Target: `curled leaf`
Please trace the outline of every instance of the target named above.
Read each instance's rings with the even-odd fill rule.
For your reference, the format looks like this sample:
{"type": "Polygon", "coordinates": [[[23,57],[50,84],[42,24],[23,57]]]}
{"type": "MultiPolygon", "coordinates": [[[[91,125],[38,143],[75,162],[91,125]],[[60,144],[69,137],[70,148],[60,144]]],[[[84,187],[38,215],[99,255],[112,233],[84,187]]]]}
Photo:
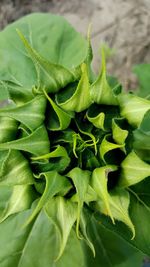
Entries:
{"type": "Polygon", "coordinates": [[[123,148],[124,148],[124,144],[116,144],[111,141],[111,135],[108,134],[107,136],[106,134],[102,141],[100,145],[99,152],[100,150],[100,156],[102,160],[106,163],[107,162],[106,155],[108,153],[111,151],[120,148],[118,149],[123,148]]]}
{"type": "Polygon", "coordinates": [[[51,107],[48,111],[49,113],[47,121],[47,127],[48,129],[53,131],[64,130],[68,127],[71,121],[71,119],[73,116],[73,114],[69,113],[68,113],[62,109],[50,98],[46,92],[44,92],[46,96],[50,103],[51,107]]]}
{"type": "Polygon", "coordinates": [[[80,112],[88,108],[92,102],[91,100],[89,86],[90,88],[88,75],[87,71],[87,67],[85,63],[84,62],[81,66],[81,68],[82,72],[81,77],[77,86],[77,87],[72,88],[75,90],[72,90],[71,86],[67,88],[56,96],[56,101],[58,105],[62,108],[67,111],[73,111],[80,112]]]}
{"type": "Polygon", "coordinates": [[[104,212],[108,215],[109,215],[113,223],[114,223],[114,219],[112,214],[111,212],[109,200],[109,195],[107,186],[108,180],[108,176],[109,172],[116,171],[117,169],[117,167],[112,165],[106,165],[106,166],[98,168],[95,169],[92,174],[91,185],[94,190],[97,194],[98,198],[100,198],[102,202],[103,201],[105,208],[106,211],[104,212]]]}
{"type": "Polygon", "coordinates": [[[102,59],[101,70],[96,81],[92,84],[90,89],[91,97],[94,102],[98,104],[113,105],[118,105],[118,101],[114,91],[113,90],[108,83],[106,75],[106,71],[105,54],[103,47],[101,51],[102,59]]]}
{"type": "Polygon", "coordinates": [[[55,150],[47,154],[40,156],[31,158],[33,162],[31,163],[33,164],[37,162],[40,166],[41,163],[41,169],[47,168],[49,171],[54,169],[60,172],[64,171],[68,166],[70,162],[70,159],[66,150],[63,146],[58,145],[55,150]],[[60,161],[57,161],[53,162],[54,160],[55,159],[60,161]],[[50,160],[48,162],[48,164],[46,160],[50,160]],[[44,162],[46,166],[44,168],[44,162]],[[52,159],[52,163],[51,161],[52,159]],[[42,166],[43,163],[43,167],[42,166]],[[43,162],[42,161],[43,159],[43,162]]]}
{"type": "Polygon", "coordinates": [[[150,101],[143,98],[137,96],[133,94],[129,94],[121,94],[118,96],[119,106],[120,104],[121,115],[127,119],[127,120],[132,126],[137,128],[140,124],[145,114],[150,108],[150,101]]]}

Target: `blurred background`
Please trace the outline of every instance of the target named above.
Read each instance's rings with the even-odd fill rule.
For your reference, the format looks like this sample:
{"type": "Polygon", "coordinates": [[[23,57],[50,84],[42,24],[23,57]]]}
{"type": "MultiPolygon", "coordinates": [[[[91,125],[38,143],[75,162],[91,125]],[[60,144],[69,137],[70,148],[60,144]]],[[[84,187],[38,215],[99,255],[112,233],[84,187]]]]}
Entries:
{"type": "Polygon", "coordinates": [[[116,75],[127,89],[136,87],[136,78],[132,72],[133,65],[141,63],[150,63],[150,0],[0,0],[0,29],[2,29],[9,23],[26,14],[33,12],[49,12],[62,15],[80,32],[84,35],[86,35],[89,23],[92,23],[92,45],[96,56],[93,63],[94,69],[98,72],[100,58],[98,53],[100,45],[104,42],[111,48],[114,49],[112,55],[108,62],[107,67],[110,74],[116,75]]]}

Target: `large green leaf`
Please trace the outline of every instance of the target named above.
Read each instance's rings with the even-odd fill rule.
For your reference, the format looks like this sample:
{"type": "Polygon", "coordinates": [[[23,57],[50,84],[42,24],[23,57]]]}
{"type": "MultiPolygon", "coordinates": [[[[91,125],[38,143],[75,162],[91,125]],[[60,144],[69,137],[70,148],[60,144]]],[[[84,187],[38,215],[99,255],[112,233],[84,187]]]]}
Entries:
{"type": "MultiPolygon", "coordinates": [[[[44,266],[45,267],[58,267],[71,266],[76,267],[80,266],[85,267],[102,267],[106,266],[113,267],[119,267],[122,262],[126,262],[129,257],[134,257],[137,263],[137,267],[141,267],[140,265],[144,256],[144,255],[129,245],[114,233],[106,229],[91,216],[88,221],[88,228],[93,243],[96,249],[96,255],[95,259],[85,243],[78,240],[77,239],[73,230],[71,232],[62,257],[57,261],[55,261],[59,251],[59,237],[55,231],[54,225],[45,214],[43,210],[38,216],[35,221],[26,228],[22,228],[23,223],[29,215],[31,211],[25,211],[9,217],[6,221],[1,224],[0,233],[1,237],[0,242],[0,263],[2,267],[9,267],[13,266],[24,267],[31,267],[35,265],[38,267],[44,266]],[[19,236],[18,233],[18,228],[19,230],[19,236]]],[[[130,265],[126,265],[126,267],[130,267],[130,265]]]]}
{"type": "Polygon", "coordinates": [[[147,193],[147,181],[142,187],[138,193],[138,189],[136,193],[136,189],[137,185],[131,190],[130,191],[130,195],[131,193],[132,197],[130,197],[130,207],[129,211],[130,213],[130,217],[135,228],[135,238],[131,241],[131,236],[129,232],[125,226],[121,223],[116,223],[115,227],[112,224],[106,217],[100,216],[100,218],[99,218],[104,225],[109,229],[114,232],[115,232],[121,236],[126,240],[132,245],[147,255],[150,256],[150,248],[149,250],[150,242],[149,231],[150,211],[150,200],[149,189],[147,193]],[[146,195],[146,199],[142,197],[146,195]]]}
{"type": "Polygon", "coordinates": [[[44,58],[34,49],[31,46],[27,40],[22,33],[18,30],[17,31],[17,32],[32,60],[36,70],[37,74],[37,83],[35,88],[34,89],[38,92],[40,93],[42,87],[47,89],[46,90],[49,92],[55,93],[56,92],[67,85],[69,82],[73,82],[77,80],[80,76],[80,69],[78,68],[71,71],[62,66],[58,64],[51,63],[51,62],[44,58]]]}
{"type": "Polygon", "coordinates": [[[30,208],[31,204],[33,200],[34,195],[30,185],[17,185],[12,188],[12,193],[10,197],[7,201],[7,204],[0,217],[0,223],[1,223],[9,216],[15,213],[17,213],[27,209],[30,208]]]}
{"type": "Polygon", "coordinates": [[[90,234],[91,240],[94,245],[96,251],[96,255],[94,259],[91,252],[87,246],[83,243],[85,253],[86,267],[106,267],[104,266],[113,267],[132,267],[135,263],[137,267],[141,267],[142,261],[144,257],[144,254],[140,252],[127,243],[127,242],[116,234],[116,233],[109,230],[105,227],[102,225],[101,221],[97,221],[94,216],[90,216],[90,218],[88,218],[88,227],[90,234]]]}
{"type": "Polygon", "coordinates": [[[10,267],[14,266],[23,267],[31,267],[35,266],[40,267],[42,266],[47,267],[59,267],[70,266],[77,267],[79,266],[86,267],[85,263],[84,254],[80,243],[77,239],[74,232],[72,230],[66,247],[66,248],[60,260],[56,262],[55,260],[58,254],[59,250],[58,242],[58,238],[55,232],[54,224],[50,221],[47,215],[42,211],[33,223],[26,228],[22,228],[23,224],[26,220],[30,213],[30,211],[26,211],[10,217],[6,221],[1,224],[0,231],[0,261],[1,267],[10,267]]]}
{"type": "MultiPolygon", "coordinates": [[[[9,26],[4,30],[0,34],[0,56],[1,60],[0,67],[0,79],[6,82],[4,84],[9,91],[14,100],[14,92],[17,93],[18,91],[18,101],[23,102],[32,98],[33,96],[31,89],[34,86],[38,84],[38,79],[35,67],[27,53],[16,31],[17,27],[28,40],[32,47],[45,58],[48,58],[52,64],[59,64],[67,68],[74,68],[82,63],[86,57],[87,53],[88,46],[86,41],[82,38],[80,34],[75,31],[63,18],[49,14],[42,14],[37,14],[29,15],[21,19],[9,26]]],[[[3,90],[4,86],[0,89],[3,90]]]]}

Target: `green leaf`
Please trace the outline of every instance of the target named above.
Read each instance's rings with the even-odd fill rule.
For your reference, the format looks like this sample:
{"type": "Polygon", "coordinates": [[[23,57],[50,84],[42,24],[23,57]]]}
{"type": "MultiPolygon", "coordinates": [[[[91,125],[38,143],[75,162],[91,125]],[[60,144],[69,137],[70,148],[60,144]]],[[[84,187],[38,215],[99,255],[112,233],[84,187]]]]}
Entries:
{"type": "Polygon", "coordinates": [[[144,160],[150,163],[150,110],[148,110],[144,116],[144,117],[138,129],[136,129],[133,133],[134,140],[133,145],[133,147],[137,154],[144,160]]]}
{"type": "Polygon", "coordinates": [[[91,25],[90,23],[88,28],[87,35],[87,54],[84,62],[85,62],[87,66],[88,72],[89,81],[90,83],[94,81],[95,77],[95,75],[92,69],[92,66],[91,66],[93,58],[93,54],[91,42],[91,25]]]}
{"type": "Polygon", "coordinates": [[[91,97],[94,102],[98,104],[113,105],[118,105],[118,101],[116,95],[115,97],[115,93],[113,90],[109,85],[106,76],[106,70],[105,55],[104,50],[103,48],[101,52],[102,56],[102,63],[101,70],[96,81],[92,84],[90,89],[91,97]]]}
{"type": "Polygon", "coordinates": [[[114,232],[107,229],[100,221],[99,223],[100,218],[97,216],[95,217],[90,214],[91,215],[89,220],[88,221],[88,227],[90,235],[92,242],[93,243],[96,250],[96,254],[95,258],[93,257],[91,252],[87,246],[83,244],[84,249],[86,257],[85,258],[87,267],[98,267],[103,266],[114,267],[132,267],[134,262],[136,267],[141,267],[142,261],[144,258],[144,254],[140,252],[132,246],[122,238],[114,232]]]}
{"type": "Polygon", "coordinates": [[[116,144],[111,141],[111,136],[109,133],[107,136],[106,134],[102,141],[100,145],[100,146],[99,150],[101,159],[106,163],[109,163],[106,156],[107,156],[107,152],[108,153],[111,151],[120,148],[118,149],[124,148],[124,144],[116,144]]]}
{"type": "Polygon", "coordinates": [[[81,213],[80,220],[80,231],[82,235],[82,237],[91,250],[93,254],[92,256],[94,257],[96,256],[95,252],[95,248],[91,240],[90,239],[88,229],[88,223],[90,219],[90,217],[88,213],[88,212],[89,211],[84,208],[81,213]]]}
{"type": "Polygon", "coordinates": [[[74,69],[82,63],[86,57],[87,53],[87,42],[80,34],[75,31],[67,21],[61,17],[50,14],[45,14],[39,13],[26,16],[5,28],[6,29],[0,33],[0,56],[1,60],[0,67],[0,80],[2,80],[6,83],[6,87],[17,100],[22,103],[30,100],[33,98],[32,87],[38,84],[38,79],[36,70],[31,60],[25,50],[24,46],[16,32],[17,27],[29,41],[34,50],[36,50],[43,58],[48,58],[52,65],[58,64],[64,66],[59,68],[62,68],[74,69]]]}
{"type": "Polygon", "coordinates": [[[112,121],[112,135],[115,142],[120,145],[124,145],[127,137],[128,135],[128,131],[126,129],[125,130],[123,126],[124,120],[123,118],[114,118],[112,121]]]}
{"type": "Polygon", "coordinates": [[[25,210],[29,208],[33,200],[33,193],[31,189],[31,186],[27,185],[18,185],[13,187],[11,196],[9,200],[7,200],[7,205],[0,217],[0,223],[1,223],[8,218],[7,217],[15,213],[17,213],[21,211],[25,210]]]}
{"type": "Polygon", "coordinates": [[[0,103],[3,103],[3,101],[8,99],[9,97],[8,92],[6,88],[1,82],[0,80],[0,103]]]}
{"type": "MultiPolygon", "coordinates": [[[[102,112],[101,112],[97,115],[94,117],[92,117],[90,113],[88,112],[90,112],[88,108],[88,110],[87,117],[90,122],[96,127],[105,131],[104,124],[105,118],[105,114],[102,112]]],[[[94,110],[95,109],[95,105],[93,105],[94,110]]]]}
{"type": "Polygon", "coordinates": [[[141,97],[145,98],[150,99],[150,91],[149,87],[150,81],[150,64],[141,64],[134,66],[133,71],[136,75],[137,75],[139,83],[139,88],[137,92],[137,94],[141,97]]]}
{"type": "MultiPolygon", "coordinates": [[[[134,239],[136,234],[134,224],[130,218],[128,211],[130,202],[130,196],[128,192],[124,189],[122,189],[116,188],[109,192],[109,202],[111,213],[114,219],[124,222],[129,228],[132,232],[132,239],[134,239]]],[[[98,203],[98,207],[103,214],[107,215],[107,210],[106,212],[105,206],[103,202],[98,203]]]]}
{"type": "Polygon", "coordinates": [[[0,110],[0,116],[4,117],[8,116],[8,117],[16,120],[22,123],[23,124],[32,131],[39,127],[43,122],[45,118],[45,115],[44,115],[46,107],[46,100],[44,96],[37,96],[32,100],[21,106],[13,108],[1,109],[0,110]]]}
{"type": "Polygon", "coordinates": [[[82,168],[85,169],[92,171],[94,169],[100,166],[101,165],[99,160],[95,154],[94,152],[87,148],[88,149],[85,149],[82,153],[82,168]]]}
{"type": "Polygon", "coordinates": [[[122,116],[126,118],[129,124],[133,125],[132,126],[137,128],[140,125],[145,114],[150,108],[150,101],[146,99],[144,99],[133,94],[125,93],[127,94],[121,94],[118,96],[119,106],[120,104],[121,116],[122,116]]]}
{"type": "Polygon", "coordinates": [[[67,174],[67,177],[71,178],[74,184],[76,190],[77,196],[78,207],[77,218],[77,222],[76,229],[77,235],[79,238],[79,228],[80,218],[81,210],[82,210],[85,198],[88,188],[88,186],[90,179],[91,172],[86,170],[83,170],[77,167],[73,169],[67,174]]]}
{"type": "Polygon", "coordinates": [[[81,70],[82,72],[81,77],[78,84],[76,88],[71,92],[71,86],[68,86],[67,90],[65,87],[65,91],[61,91],[61,93],[57,94],[56,97],[56,101],[58,105],[62,108],[67,111],[73,111],[80,112],[88,108],[92,102],[91,100],[90,93],[90,87],[87,69],[87,67],[85,63],[84,62],[81,66],[81,70]]]}
{"type": "Polygon", "coordinates": [[[44,125],[42,125],[33,132],[28,136],[23,138],[18,139],[8,142],[0,144],[0,151],[2,150],[9,149],[13,149],[17,150],[26,151],[37,156],[49,153],[49,145],[50,147],[48,136],[46,129],[44,125]]]}
{"type": "Polygon", "coordinates": [[[130,217],[134,225],[136,234],[134,239],[132,241],[129,234],[129,233],[122,223],[116,223],[115,228],[106,218],[102,217],[104,218],[101,217],[101,221],[106,227],[115,232],[125,239],[126,240],[133,246],[137,248],[145,254],[149,256],[150,256],[149,243],[150,245],[149,231],[150,211],[150,197],[148,194],[147,201],[149,203],[149,207],[147,204],[144,199],[144,202],[141,197],[144,195],[146,195],[147,187],[146,183],[140,193],[135,193],[135,188],[134,190],[130,190],[130,195],[133,194],[130,198],[130,217]],[[144,226],[143,224],[144,221],[144,226]]]}
{"type": "Polygon", "coordinates": [[[34,182],[32,171],[31,171],[29,163],[25,157],[18,151],[12,150],[8,150],[10,151],[5,151],[1,152],[0,155],[0,186],[4,185],[7,186],[22,185],[26,185],[33,184],[34,182]],[[6,156],[2,158],[1,155],[1,153],[4,155],[6,154],[6,156]]]}
{"type": "Polygon", "coordinates": [[[1,216],[6,208],[7,208],[8,202],[12,194],[13,188],[13,187],[4,186],[0,186],[0,216],[1,216]]]}
{"type": "Polygon", "coordinates": [[[18,127],[18,122],[15,120],[8,117],[0,117],[0,143],[8,142],[9,141],[13,140],[16,136],[17,131],[18,127]]]}
{"type": "Polygon", "coordinates": [[[40,92],[41,87],[46,88],[46,91],[50,93],[54,93],[58,91],[60,89],[66,86],[69,82],[73,82],[77,80],[79,77],[79,69],[74,69],[70,71],[61,65],[52,63],[41,56],[36,50],[32,48],[27,40],[22,33],[18,30],[17,31],[17,32],[24,45],[28,52],[35,66],[37,72],[38,80],[37,88],[40,92]]]}
{"type": "Polygon", "coordinates": [[[37,157],[32,157],[31,159],[33,160],[32,164],[37,162],[40,166],[40,162],[41,164],[41,168],[42,170],[44,168],[44,161],[47,161],[45,160],[49,159],[49,163],[45,162],[45,164],[48,169],[52,170],[54,169],[60,172],[63,172],[68,166],[70,162],[70,159],[66,150],[63,146],[58,145],[56,149],[53,151],[47,154],[37,157]],[[51,159],[54,160],[54,159],[58,160],[59,158],[59,161],[55,161],[53,164],[53,160],[51,163],[51,159]],[[43,163],[41,162],[39,161],[42,160],[43,160],[43,163]],[[42,167],[42,163],[43,165],[43,168],[42,167]]]}
{"type": "Polygon", "coordinates": [[[110,131],[110,130],[112,126],[112,119],[115,117],[119,117],[119,111],[118,107],[114,106],[110,106],[102,105],[92,104],[88,110],[87,113],[87,119],[96,127],[103,130],[104,131],[110,131]]]}
{"type": "Polygon", "coordinates": [[[62,109],[50,98],[46,92],[45,93],[45,94],[51,105],[48,110],[49,112],[47,123],[47,127],[48,129],[53,131],[64,130],[68,127],[71,121],[71,119],[73,116],[73,114],[69,113],[68,113],[62,109]]]}
{"type": "Polygon", "coordinates": [[[110,216],[113,223],[114,223],[114,219],[111,212],[109,200],[109,195],[107,187],[108,180],[108,176],[109,172],[112,172],[117,170],[117,167],[112,165],[108,165],[103,167],[97,168],[93,171],[92,176],[91,185],[93,189],[94,189],[97,194],[98,198],[100,198],[100,200],[104,202],[105,209],[105,213],[110,216]]]}
{"type": "Polygon", "coordinates": [[[46,181],[46,185],[43,193],[36,207],[31,215],[28,219],[25,225],[29,224],[35,217],[46,204],[48,201],[49,200],[53,198],[56,194],[63,193],[64,195],[64,192],[67,193],[71,187],[70,183],[69,182],[66,177],[62,176],[56,171],[52,171],[45,173],[41,173],[39,176],[39,178],[44,176],[44,177],[46,181]]]}
{"type": "Polygon", "coordinates": [[[21,228],[24,222],[33,210],[30,210],[22,212],[10,217],[0,225],[0,261],[1,267],[15,266],[22,267],[30,267],[34,266],[41,267],[41,266],[48,267],[52,266],[57,267],[69,266],[76,267],[80,266],[86,267],[84,255],[83,250],[80,243],[77,239],[75,235],[74,231],[71,231],[65,250],[62,257],[59,261],[55,262],[56,257],[59,251],[58,242],[58,238],[55,232],[54,224],[50,221],[47,215],[42,211],[36,219],[35,221],[25,228],[21,228]],[[19,235],[17,234],[19,229],[19,235]],[[40,251],[40,257],[38,256],[40,251]]]}
{"type": "MultiPolygon", "coordinates": [[[[22,85],[23,84],[18,84],[18,83],[13,76],[13,79],[15,80],[11,80],[11,74],[9,78],[9,75],[5,80],[0,80],[0,92],[5,89],[6,93],[7,91],[8,99],[11,99],[17,106],[22,105],[27,102],[31,101],[32,100],[34,96],[32,91],[31,88],[32,87],[27,88],[22,85]]],[[[3,75],[2,78],[0,77],[2,79],[3,79],[3,75]]],[[[8,71],[7,74],[8,76],[8,71]]],[[[4,75],[5,77],[5,74],[4,75]]]]}
{"type": "MultiPolygon", "coordinates": [[[[97,153],[97,142],[100,140],[96,140],[95,136],[92,133],[93,126],[81,116],[79,117],[80,116],[76,117],[75,121],[78,129],[80,133],[82,133],[87,139],[87,137],[91,139],[87,140],[90,144],[88,145],[91,146],[95,147],[94,148],[95,156],[97,153]]],[[[85,141],[85,146],[86,148],[88,146],[85,141]]]]}
{"type": "Polygon", "coordinates": [[[77,205],[69,200],[65,200],[65,198],[59,196],[50,200],[46,203],[45,208],[46,213],[48,216],[53,222],[59,235],[60,241],[60,247],[59,252],[56,259],[54,260],[58,261],[58,260],[62,255],[64,251],[66,244],[72,228],[76,220],[77,216],[77,205]]]}
{"type": "Polygon", "coordinates": [[[138,157],[138,156],[133,150],[132,152],[128,154],[128,155],[121,164],[121,171],[119,180],[118,185],[121,187],[127,187],[131,185],[135,184],[141,181],[147,177],[150,176],[150,165],[146,163],[138,157]]]}
{"type": "Polygon", "coordinates": [[[0,178],[2,176],[5,169],[5,163],[6,163],[9,156],[10,152],[9,150],[3,150],[5,151],[0,151],[0,178]]]}

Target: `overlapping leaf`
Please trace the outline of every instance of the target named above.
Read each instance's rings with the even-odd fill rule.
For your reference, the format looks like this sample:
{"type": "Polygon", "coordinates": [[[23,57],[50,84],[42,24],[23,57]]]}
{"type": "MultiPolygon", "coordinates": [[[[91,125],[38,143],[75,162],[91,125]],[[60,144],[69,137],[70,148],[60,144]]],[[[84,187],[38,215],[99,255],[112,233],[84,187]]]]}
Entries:
{"type": "Polygon", "coordinates": [[[114,105],[118,105],[118,101],[115,93],[115,89],[113,92],[113,90],[108,83],[106,75],[106,67],[105,58],[104,49],[102,49],[102,65],[100,73],[98,77],[95,82],[91,85],[90,91],[92,100],[96,103],[99,104],[114,105]]]}
{"type": "MultiPolygon", "coordinates": [[[[128,208],[129,210],[130,198],[129,194],[126,190],[122,189],[115,189],[109,193],[108,199],[111,213],[114,219],[124,222],[130,229],[132,232],[132,239],[136,238],[135,237],[135,229],[134,225],[131,220],[129,215],[128,208]]],[[[106,210],[103,202],[99,202],[98,205],[98,207],[101,211],[103,213],[106,215],[107,215],[107,211],[106,210]]]]}
{"type": "Polygon", "coordinates": [[[49,200],[53,198],[56,194],[62,194],[64,195],[71,187],[70,183],[69,182],[66,178],[66,177],[60,175],[55,171],[50,171],[52,172],[41,173],[40,176],[44,176],[46,181],[46,184],[45,189],[35,209],[30,217],[26,223],[27,224],[29,224],[39,212],[46,204],[48,201],[49,200]]]}
{"type": "Polygon", "coordinates": [[[26,151],[37,156],[44,154],[47,154],[49,151],[49,145],[50,147],[48,136],[46,129],[44,125],[42,125],[29,135],[29,136],[11,141],[9,142],[1,143],[0,146],[0,152],[1,150],[12,149],[26,151]]]}
{"type": "Polygon", "coordinates": [[[119,186],[123,187],[127,187],[131,185],[135,184],[141,181],[147,177],[150,176],[150,165],[141,160],[133,150],[124,160],[121,164],[121,171],[119,183],[119,186]]]}
{"type": "Polygon", "coordinates": [[[45,118],[46,100],[44,96],[37,96],[32,100],[21,106],[13,108],[1,109],[0,112],[0,117],[8,117],[14,119],[16,123],[16,121],[20,122],[23,124],[32,131],[39,127],[43,122],[45,118]]]}
{"type": "Polygon", "coordinates": [[[145,114],[150,108],[150,101],[146,99],[142,98],[139,97],[133,94],[122,94],[118,96],[119,103],[121,111],[121,115],[126,118],[131,125],[136,128],[140,125],[145,114]]]}
{"type": "Polygon", "coordinates": [[[60,246],[59,253],[56,260],[58,260],[61,256],[64,251],[66,244],[72,228],[76,220],[77,216],[77,205],[74,203],[68,200],[66,200],[62,197],[58,197],[54,198],[46,204],[45,209],[46,212],[49,217],[53,222],[59,235],[60,235],[60,246]]]}

